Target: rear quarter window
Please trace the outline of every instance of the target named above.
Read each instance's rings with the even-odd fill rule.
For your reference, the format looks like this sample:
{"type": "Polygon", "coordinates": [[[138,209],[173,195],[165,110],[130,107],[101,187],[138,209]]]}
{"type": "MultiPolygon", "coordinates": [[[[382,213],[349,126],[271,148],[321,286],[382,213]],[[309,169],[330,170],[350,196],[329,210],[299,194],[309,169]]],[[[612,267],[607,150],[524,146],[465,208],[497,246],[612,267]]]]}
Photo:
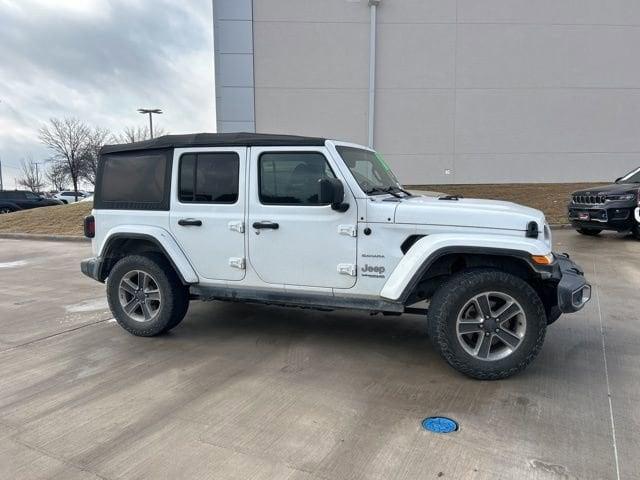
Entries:
{"type": "Polygon", "coordinates": [[[22,200],[25,198],[23,193],[22,192],[14,191],[6,191],[4,192],[0,192],[0,198],[6,200],[22,200]]]}
{"type": "Polygon", "coordinates": [[[169,210],[170,175],[172,150],[147,150],[108,154],[101,157],[99,166],[95,197],[94,208],[104,209],[169,210]]]}

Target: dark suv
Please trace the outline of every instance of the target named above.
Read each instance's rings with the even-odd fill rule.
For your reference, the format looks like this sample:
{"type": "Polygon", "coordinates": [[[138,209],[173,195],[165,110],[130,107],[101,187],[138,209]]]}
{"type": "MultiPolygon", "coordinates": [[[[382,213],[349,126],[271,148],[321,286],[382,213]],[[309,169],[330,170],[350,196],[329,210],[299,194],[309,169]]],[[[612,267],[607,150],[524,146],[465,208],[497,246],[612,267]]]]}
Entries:
{"type": "Polygon", "coordinates": [[[29,191],[23,191],[17,190],[9,191],[5,190],[0,192],[0,214],[4,213],[8,213],[20,210],[47,206],[62,205],[62,202],[54,199],[48,199],[29,191]]]}
{"type": "Polygon", "coordinates": [[[569,220],[579,233],[586,235],[596,235],[605,230],[612,230],[620,232],[629,231],[636,237],[640,239],[640,221],[638,209],[639,205],[640,175],[640,167],[617,179],[613,184],[595,187],[585,190],[573,192],[568,208],[569,220]]]}

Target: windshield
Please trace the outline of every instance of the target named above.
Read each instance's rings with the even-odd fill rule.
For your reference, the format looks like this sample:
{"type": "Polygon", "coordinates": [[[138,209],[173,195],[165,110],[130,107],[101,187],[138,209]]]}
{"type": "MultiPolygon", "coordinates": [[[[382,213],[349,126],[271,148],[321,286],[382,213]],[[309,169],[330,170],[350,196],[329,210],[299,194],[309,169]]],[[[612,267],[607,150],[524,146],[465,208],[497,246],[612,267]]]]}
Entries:
{"type": "Polygon", "coordinates": [[[358,148],[342,146],[335,147],[359,185],[365,193],[375,195],[398,192],[404,192],[401,185],[391,170],[378,153],[358,148]]]}
{"type": "Polygon", "coordinates": [[[632,171],[619,179],[616,183],[640,183],[640,168],[639,168],[632,171]]]}

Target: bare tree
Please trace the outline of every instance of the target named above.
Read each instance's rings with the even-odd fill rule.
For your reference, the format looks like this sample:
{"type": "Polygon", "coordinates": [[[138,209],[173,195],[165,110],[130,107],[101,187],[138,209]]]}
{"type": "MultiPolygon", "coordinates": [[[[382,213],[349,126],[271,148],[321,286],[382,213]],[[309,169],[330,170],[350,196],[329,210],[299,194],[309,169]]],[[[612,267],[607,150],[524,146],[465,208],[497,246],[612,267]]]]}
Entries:
{"type": "MultiPolygon", "coordinates": [[[[129,126],[124,128],[123,132],[121,134],[112,136],[114,142],[119,143],[132,143],[147,140],[151,138],[148,127],[139,127],[129,126]]],[[[154,128],[154,136],[157,137],[168,134],[165,130],[161,128],[154,128]]]]}
{"type": "Polygon", "coordinates": [[[107,140],[111,135],[110,131],[96,126],[88,135],[83,154],[83,166],[82,177],[93,185],[95,185],[99,155],[100,150],[107,140]]]}
{"type": "Polygon", "coordinates": [[[48,181],[53,187],[56,191],[61,191],[65,190],[68,180],[68,175],[64,166],[57,162],[53,162],[49,167],[45,175],[48,181]]]}
{"type": "Polygon", "coordinates": [[[24,159],[21,160],[21,175],[17,180],[18,184],[26,188],[35,193],[41,192],[45,185],[44,178],[42,173],[38,166],[38,163],[34,161],[32,157],[28,156],[26,160],[24,159]]]}
{"type": "Polygon", "coordinates": [[[91,131],[86,124],[75,118],[67,118],[61,119],[51,118],[48,125],[42,126],[39,132],[39,138],[53,153],[53,161],[58,164],[63,166],[64,170],[72,181],[76,202],[78,198],[78,184],[83,175],[85,168],[85,152],[91,131]]]}

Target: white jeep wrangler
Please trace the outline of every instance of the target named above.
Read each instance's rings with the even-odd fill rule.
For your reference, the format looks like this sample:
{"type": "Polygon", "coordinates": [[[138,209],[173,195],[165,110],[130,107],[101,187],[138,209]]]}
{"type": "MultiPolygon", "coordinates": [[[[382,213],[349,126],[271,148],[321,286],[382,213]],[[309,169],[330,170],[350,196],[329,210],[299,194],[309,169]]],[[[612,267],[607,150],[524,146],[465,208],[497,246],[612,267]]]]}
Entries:
{"type": "Polygon", "coordinates": [[[467,199],[451,196],[432,197],[416,196],[404,190],[382,158],[372,150],[355,144],[318,138],[253,134],[196,134],[166,136],[134,144],[104,146],[100,156],[93,212],[85,221],[85,234],[92,239],[94,258],[82,261],[81,270],[87,275],[107,285],[108,303],[118,323],[133,335],[152,336],[168,331],[182,321],[191,299],[249,302],[326,310],[353,309],[385,314],[415,313],[428,315],[428,333],[436,349],[452,367],[474,378],[502,379],[524,369],[540,351],[547,327],[563,312],[576,312],[591,298],[582,270],[566,256],[552,253],[550,231],[542,212],[507,202],[467,199]]]}

